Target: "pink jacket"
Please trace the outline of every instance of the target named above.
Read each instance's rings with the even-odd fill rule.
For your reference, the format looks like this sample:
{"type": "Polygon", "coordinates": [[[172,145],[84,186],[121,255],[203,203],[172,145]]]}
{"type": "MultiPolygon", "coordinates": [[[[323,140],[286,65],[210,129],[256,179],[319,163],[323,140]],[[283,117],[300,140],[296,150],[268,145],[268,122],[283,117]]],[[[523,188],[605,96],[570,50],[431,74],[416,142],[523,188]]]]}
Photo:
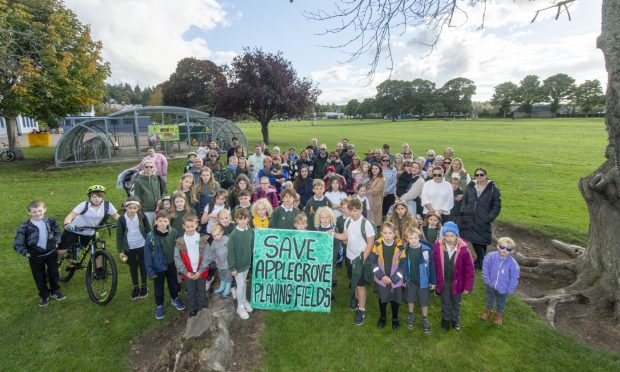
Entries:
{"type": "MultiPolygon", "coordinates": [[[[157,174],[161,176],[166,180],[167,174],[168,163],[166,158],[163,154],[155,153],[154,159],[154,163],[157,174]]],[[[133,168],[139,171],[143,171],[144,162],[151,159],[151,157],[147,155],[140,163],[133,168]]]]}
{"type": "MultiPolygon", "coordinates": [[[[457,250],[455,254],[455,264],[452,282],[452,295],[456,296],[461,294],[465,291],[471,292],[473,288],[475,274],[474,273],[473,259],[465,241],[459,238],[457,250]]],[[[435,262],[437,278],[437,293],[441,293],[444,286],[444,251],[445,247],[443,243],[443,239],[438,239],[433,245],[433,257],[435,262]]]]}

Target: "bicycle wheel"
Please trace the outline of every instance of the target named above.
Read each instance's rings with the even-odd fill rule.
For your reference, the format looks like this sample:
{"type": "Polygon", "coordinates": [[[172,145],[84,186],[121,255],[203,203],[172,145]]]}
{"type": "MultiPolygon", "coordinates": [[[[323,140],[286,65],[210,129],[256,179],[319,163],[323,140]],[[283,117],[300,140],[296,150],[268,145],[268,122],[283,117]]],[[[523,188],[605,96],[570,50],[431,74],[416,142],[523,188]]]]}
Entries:
{"type": "Polygon", "coordinates": [[[68,250],[58,263],[58,267],[59,279],[62,282],[67,282],[71,279],[75,272],[75,265],[71,258],[73,255],[72,251],[68,250]]]}
{"type": "Polygon", "coordinates": [[[101,306],[105,305],[111,301],[115,293],[117,286],[117,268],[114,260],[111,254],[106,251],[100,250],[96,250],[94,260],[89,258],[89,260],[86,272],[86,285],[89,296],[93,302],[101,306]],[[97,269],[93,267],[93,261],[96,262],[97,269]]]}
{"type": "Polygon", "coordinates": [[[5,150],[7,151],[2,152],[0,156],[3,161],[10,162],[14,160],[16,156],[14,152],[9,150],[5,150]]]}

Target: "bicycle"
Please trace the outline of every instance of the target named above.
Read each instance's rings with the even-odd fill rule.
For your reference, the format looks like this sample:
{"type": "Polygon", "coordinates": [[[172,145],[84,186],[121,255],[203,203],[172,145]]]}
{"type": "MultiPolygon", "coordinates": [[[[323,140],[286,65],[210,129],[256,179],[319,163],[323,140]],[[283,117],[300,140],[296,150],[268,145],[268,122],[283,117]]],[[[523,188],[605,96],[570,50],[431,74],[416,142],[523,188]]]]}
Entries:
{"type": "Polygon", "coordinates": [[[106,249],[106,242],[100,235],[98,230],[107,228],[109,235],[116,225],[111,223],[91,228],[80,228],[75,231],[83,231],[89,229],[96,230],[95,234],[89,242],[87,247],[77,243],[72,247],[66,251],[65,255],[59,261],[59,280],[66,283],[71,279],[77,270],[86,269],[86,286],[90,299],[97,304],[101,306],[105,305],[111,301],[116,291],[118,278],[117,266],[113,257],[106,249]]]}
{"type": "Polygon", "coordinates": [[[16,159],[16,154],[8,148],[8,146],[6,143],[2,143],[3,148],[0,154],[1,161],[10,162],[16,159]]]}

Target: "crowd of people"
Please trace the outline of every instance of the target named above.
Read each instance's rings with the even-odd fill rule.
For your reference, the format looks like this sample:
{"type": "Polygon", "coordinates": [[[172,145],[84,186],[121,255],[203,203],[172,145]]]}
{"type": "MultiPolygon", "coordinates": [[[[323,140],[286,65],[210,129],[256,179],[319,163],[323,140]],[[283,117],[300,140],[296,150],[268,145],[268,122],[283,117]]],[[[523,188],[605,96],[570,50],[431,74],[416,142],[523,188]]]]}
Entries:
{"type": "Polygon", "coordinates": [[[29,220],[20,226],[14,244],[16,251],[28,257],[42,306],[47,306],[50,298],[65,299],[58,284],[57,260],[75,243],[84,244],[95,234],[92,229],[108,216],[117,221],[117,246],[120,259],[129,265],[132,283],[131,300],[137,300],[148,295],[147,277],[153,279],[156,319],[164,318],[164,289],[166,282],[173,307],[182,312],[186,307],[179,297],[181,285],[186,287],[190,317],[206,306],[207,292],[236,299],[238,317],[248,319],[252,309],[246,294],[246,280],[251,274],[254,229],[267,228],[320,231],[333,235],[333,268],[344,265],[350,280],[349,308],[355,312],[354,323],[361,326],[366,318],[366,284],[373,283],[379,300],[379,327],[385,327],[390,303],[393,329],[400,329],[399,308],[402,301],[407,303],[407,326],[413,329],[415,322],[414,304],[418,302],[421,313],[420,326],[427,335],[432,330],[427,317],[432,292],[441,297],[441,328],[460,330],[460,297],[472,291],[476,269],[482,270],[487,292],[486,309],[481,317],[502,324],[507,296],[516,290],[520,269],[511,254],[516,246],[510,238],[500,238],[496,245],[497,251],[487,254],[487,247],[492,244],[491,224],[501,212],[501,192],[481,166],[470,173],[452,148],[446,148],[440,156],[431,149],[417,158],[406,142],[394,153],[388,144],[363,152],[345,138],[331,151],[314,137],[306,148],[268,149],[263,142],[256,144],[251,154],[233,138],[227,151],[220,150],[215,140],[189,153],[181,178],[169,180],[167,159],[152,148],[134,169],[137,173],[120,212],[105,198],[105,186],[93,185],[87,190],[88,200],[78,204],[66,217],[62,234],[55,220],[45,217],[45,203],[33,200],[28,206],[29,220]],[[470,252],[468,242],[475,252],[475,260],[470,252]]]}

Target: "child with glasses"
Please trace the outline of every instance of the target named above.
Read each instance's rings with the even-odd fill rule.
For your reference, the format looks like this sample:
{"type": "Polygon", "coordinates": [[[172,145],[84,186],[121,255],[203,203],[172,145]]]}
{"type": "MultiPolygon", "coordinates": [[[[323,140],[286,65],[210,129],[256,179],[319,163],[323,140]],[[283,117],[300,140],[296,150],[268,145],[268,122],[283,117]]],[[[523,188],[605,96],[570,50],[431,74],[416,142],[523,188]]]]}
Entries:
{"type": "Polygon", "coordinates": [[[481,317],[484,321],[492,317],[494,324],[501,325],[503,321],[503,316],[508,295],[513,294],[518,286],[518,281],[520,272],[520,268],[516,260],[512,257],[515,247],[514,241],[510,238],[506,237],[501,237],[497,243],[497,251],[490,253],[484,258],[482,275],[486,286],[486,308],[481,317]],[[495,314],[493,311],[494,305],[496,309],[495,314]]]}

